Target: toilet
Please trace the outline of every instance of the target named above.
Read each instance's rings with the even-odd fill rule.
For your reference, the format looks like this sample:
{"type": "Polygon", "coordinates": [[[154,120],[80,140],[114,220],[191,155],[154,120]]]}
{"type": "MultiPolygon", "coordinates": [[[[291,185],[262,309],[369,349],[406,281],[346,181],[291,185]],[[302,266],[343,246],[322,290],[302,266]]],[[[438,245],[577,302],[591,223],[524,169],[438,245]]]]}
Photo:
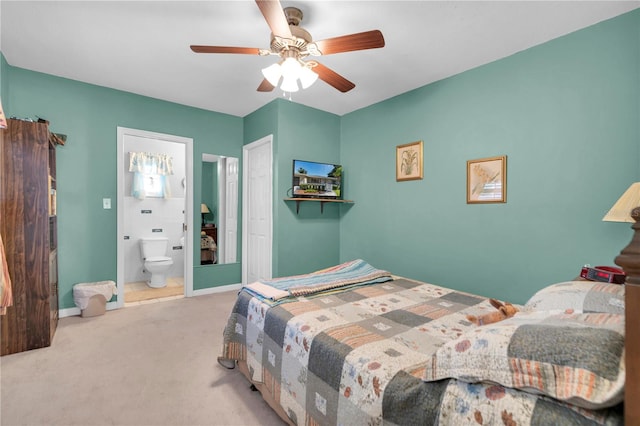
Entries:
{"type": "Polygon", "coordinates": [[[160,288],[166,286],[166,275],[173,264],[172,258],[167,256],[168,238],[142,238],[140,241],[141,251],[144,263],[144,270],[149,272],[151,276],[147,283],[151,288],[160,288]]]}

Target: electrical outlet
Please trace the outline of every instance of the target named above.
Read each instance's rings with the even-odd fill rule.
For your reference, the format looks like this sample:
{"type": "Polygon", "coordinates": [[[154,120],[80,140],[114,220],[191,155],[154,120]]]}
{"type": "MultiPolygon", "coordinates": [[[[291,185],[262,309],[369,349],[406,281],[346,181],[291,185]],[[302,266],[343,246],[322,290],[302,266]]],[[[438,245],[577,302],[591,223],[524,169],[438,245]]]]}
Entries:
{"type": "Polygon", "coordinates": [[[103,209],[111,209],[111,199],[109,198],[103,198],[103,209]]]}

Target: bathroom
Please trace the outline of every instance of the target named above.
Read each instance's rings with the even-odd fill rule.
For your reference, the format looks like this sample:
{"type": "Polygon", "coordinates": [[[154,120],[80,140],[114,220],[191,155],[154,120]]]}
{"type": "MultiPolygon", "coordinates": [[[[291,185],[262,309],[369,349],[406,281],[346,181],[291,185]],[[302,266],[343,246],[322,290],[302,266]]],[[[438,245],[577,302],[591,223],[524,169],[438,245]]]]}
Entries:
{"type": "Polygon", "coordinates": [[[184,255],[185,193],[186,157],[184,144],[170,142],[157,139],[128,136],[124,144],[125,169],[124,178],[124,200],[123,204],[124,216],[124,259],[125,305],[140,303],[150,300],[171,297],[182,297],[184,293],[184,255]],[[163,241],[157,239],[166,239],[166,249],[161,249],[165,254],[155,254],[169,258],[161,263],[165,266],[160,268],[146,267],[141,248],[141,239],[149,239],[157,243],[163,241]],[[142,172],[136,173],[129,171],[133,159],[135,170],[139,157],[146,166],[158,159],[165,159],[171,166],[166,175],[151,174],[142,172]],[[153,274],[147,269],[154,269],[153,274]]]}

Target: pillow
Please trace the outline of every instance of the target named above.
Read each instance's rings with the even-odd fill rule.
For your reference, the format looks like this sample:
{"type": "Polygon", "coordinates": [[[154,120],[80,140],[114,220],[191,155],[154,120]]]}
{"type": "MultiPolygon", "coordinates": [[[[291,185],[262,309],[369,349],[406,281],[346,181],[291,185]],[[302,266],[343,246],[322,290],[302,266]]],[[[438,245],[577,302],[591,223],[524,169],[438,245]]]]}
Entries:
{"type": "Polygon", "coordinates": [[[546,311],[559,310],[571,312],[590,312],[603,313],[624,314],[624,285],[589,281],[572,281],[554,284],[540,290],[529,299],[525,305],[528,309],[546,311]]]}
{"type": "Polygon", "coordinates": [[[596,409],[614,406],[623,400],[625,375],[624,356],[624,315],[593,313],[569,314],[553,314],[537,311],[517,314],[510,319],[471,330],[454,340],[446,343],[435,352],[424,373],[423,380],[430,381],[452,378],[471,383],[484,382],[494,383],[536,394],[541,394],[588,409],[596,409]]]}

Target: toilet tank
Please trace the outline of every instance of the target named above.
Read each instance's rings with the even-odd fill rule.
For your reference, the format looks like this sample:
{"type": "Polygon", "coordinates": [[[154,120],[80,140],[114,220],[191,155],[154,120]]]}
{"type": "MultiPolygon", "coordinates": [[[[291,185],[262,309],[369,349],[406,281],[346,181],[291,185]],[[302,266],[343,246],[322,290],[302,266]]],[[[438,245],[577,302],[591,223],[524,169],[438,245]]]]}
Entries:
{"type": "Polygon", "coordinates": [[[161,257],[166,256],[168,244],[168,238],[142,238],[140,241],[141,250],[143,258],[161,257]]]}

